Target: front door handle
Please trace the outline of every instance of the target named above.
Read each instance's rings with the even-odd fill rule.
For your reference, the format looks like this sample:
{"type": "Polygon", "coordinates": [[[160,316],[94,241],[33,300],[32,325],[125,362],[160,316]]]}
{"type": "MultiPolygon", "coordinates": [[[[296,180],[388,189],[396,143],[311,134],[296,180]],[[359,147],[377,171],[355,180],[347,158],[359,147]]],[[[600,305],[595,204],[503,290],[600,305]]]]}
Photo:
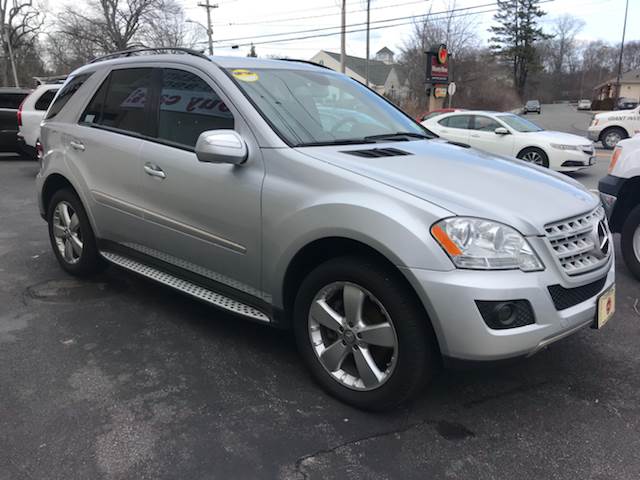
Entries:
{"type": "Polygon", "coordinates": [[[85,151],[85,147],[84,144],[79,141],[75,140],[71,140],[69,143],[69,144],[74,150],[81,151],[85,151]]]}
{"type": "Polygon", "coordinates": [[[480,138],[480,135],[476,134],[472,134],[471,137],[474,138],[480,138]]]}
{"type": "Polygon", "coordinates": [[[143,167],[145,172],[146,173],[151,176],[162,179],[166,178],[166,175],[164,171],[158,166],[149,162],[146,162],[143,167]]]}

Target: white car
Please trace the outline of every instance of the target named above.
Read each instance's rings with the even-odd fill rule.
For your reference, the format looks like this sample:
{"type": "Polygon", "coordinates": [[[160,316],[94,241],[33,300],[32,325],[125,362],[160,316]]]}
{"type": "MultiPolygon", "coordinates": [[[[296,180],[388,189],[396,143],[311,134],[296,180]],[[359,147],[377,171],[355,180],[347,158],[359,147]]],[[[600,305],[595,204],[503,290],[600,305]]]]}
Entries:
{"type": "Polygon", "coordinates": [[[34,158],[36,157],[37,143],[40,137],[40,124],[43,119],[48,108],[62,84],[44,84],[39,86],[31,93],[27,96],[20,106],[17,113],[18,121],[18,144],[23,152],[28,156],[34,158]]]}
{"type": "Polygon", "coordinates": [[[577,110],[591,110],[592,106],[592,104],[591,100],[587,99],[580,99],[578,102],[577,106],[577,110]]]}
{"type": "Polygon", "coordinates": [[[588,130],[588,135],[590,139],[596,142],[601,141],[605,149],[613,149],[619,141],[631,137],[640,132],[640,105],[632,110],[621,110],[599,113],[594,116],[588,130]]]}
{"type": "Polygon", "coordinates": [[[421,124],[446,140],[470,146],[493,154],[516,157],[529,162],[558,171],[565,172],[575,171],[590,167],[595,163],[594,148],[593,144],[589,139],[571,134],[553,131],[547,131],[535,124],[515,114],[479,111],[468,111],[441,115],[427,120],[421,124]]]}

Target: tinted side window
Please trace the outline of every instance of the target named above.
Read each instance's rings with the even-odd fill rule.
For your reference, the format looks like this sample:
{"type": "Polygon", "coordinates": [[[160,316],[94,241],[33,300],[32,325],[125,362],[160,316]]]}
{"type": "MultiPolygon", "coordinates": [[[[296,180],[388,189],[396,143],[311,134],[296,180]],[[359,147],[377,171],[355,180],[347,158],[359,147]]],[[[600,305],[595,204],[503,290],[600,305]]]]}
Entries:
{"type": "Polygon", "coordinates": [[[50,119],[56,116],[73,96],[93,73],[93,72],[77,75],[69,79],[65,85],[61,89],[56,97],[47,114],[46,119],[50,119]]]}
{"type": "Polygon", "coordinates": [[[475,116],[474,123],[474,130],[485,131],[490,132],[494,132],[496,128],[502,127],[499,123],[492,119],[488,117],[482,116],[475,116]]]}
{"type": "Polygon", "coordinates": [[[451,116],[443,119],[439,121],[440,124],[447,127],[453,128],[466,129],[470,129],[470,122],[471,116],[467,115],[454,115],[456,116],[451,116]]]}
{"type": "Polygon", "coordinates": [[[87,107],[81,116],[79,120],[80,123],[91,124],[100,124],[102,114],[107,91],[109,86],[110,76],[108,76],[103,82],[87,107]]]}
{"type": "MultiPolygon", "coordinates": [[[[106,87],[106,96],[103,101],[100,116],[93,119],[93,123],[97,123],[104,126],[126,131],[148,135],[150,124],[145,109],[147,94],[151,87],[152,68],[133,68],[112,71],[108,79],[98,92],[91,103],[97,100],[101,102],[99,92],[106,87]]],[[[86,111],[81,120],[90,122],[86,111]]]]}
{"type": "Polygon", "coordinates": [[[48,108],[56,94],[57,90],[47,90],[38,98],[35,104],[35,110],[43,111],[48,109],[48,108]]]}
{"type": "Polygon", "coordinates": [[[173,69],[164,69],[158,119],[158,138],[170,142],[194,148],[198,137],[203,131],[219,129],[234,129],[234,117],[224,103],[205,81],[199,77],[189,72],[173,69]]]}
{"type": "Polygon", "coordinates": [[[25,93],[0,93],[0,108],[13,109],[17,110],[20,105],[24,99],[28,95],[25,93]]]}

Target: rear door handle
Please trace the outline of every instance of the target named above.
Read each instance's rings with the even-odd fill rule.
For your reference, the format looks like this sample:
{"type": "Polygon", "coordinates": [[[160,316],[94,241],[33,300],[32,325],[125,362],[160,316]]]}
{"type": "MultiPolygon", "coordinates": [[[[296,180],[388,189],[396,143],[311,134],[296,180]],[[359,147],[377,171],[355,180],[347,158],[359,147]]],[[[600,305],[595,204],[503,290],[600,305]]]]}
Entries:
{"type": "Polygon", "coordinates": [[[149,162],[148,162],[144,164],[144,170],[148,175],[162,179],[166,178],[166,175],[164,171],[158,166],[149,162]]]}
{"type": "Polygon", "coordinates": [[[75,140],[71,140],[69,143],[69,144],[74,150],[81,151],[85,151],[85,147],[84,144],[79,141],[75,140]]]}

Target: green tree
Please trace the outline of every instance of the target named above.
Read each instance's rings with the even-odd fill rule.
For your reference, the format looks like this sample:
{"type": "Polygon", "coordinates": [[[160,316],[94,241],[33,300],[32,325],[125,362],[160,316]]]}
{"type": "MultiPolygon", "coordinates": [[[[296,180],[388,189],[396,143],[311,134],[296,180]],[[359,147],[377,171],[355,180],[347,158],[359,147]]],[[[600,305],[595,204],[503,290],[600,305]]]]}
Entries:
{"type": "Polygon", "coordinates": [[[489,28],[493,36],[490,40],[492,53],[511,66],[514,86],[520,98],[524,96],[528,75],[539,66],[539,60],[536,48],[536,42],[549,38],[538,25],[538,20],[546,14],[539,6],[540,0],[497,0],[498,12],[494,15],[494,19],[499,25],[489,28]]]}

